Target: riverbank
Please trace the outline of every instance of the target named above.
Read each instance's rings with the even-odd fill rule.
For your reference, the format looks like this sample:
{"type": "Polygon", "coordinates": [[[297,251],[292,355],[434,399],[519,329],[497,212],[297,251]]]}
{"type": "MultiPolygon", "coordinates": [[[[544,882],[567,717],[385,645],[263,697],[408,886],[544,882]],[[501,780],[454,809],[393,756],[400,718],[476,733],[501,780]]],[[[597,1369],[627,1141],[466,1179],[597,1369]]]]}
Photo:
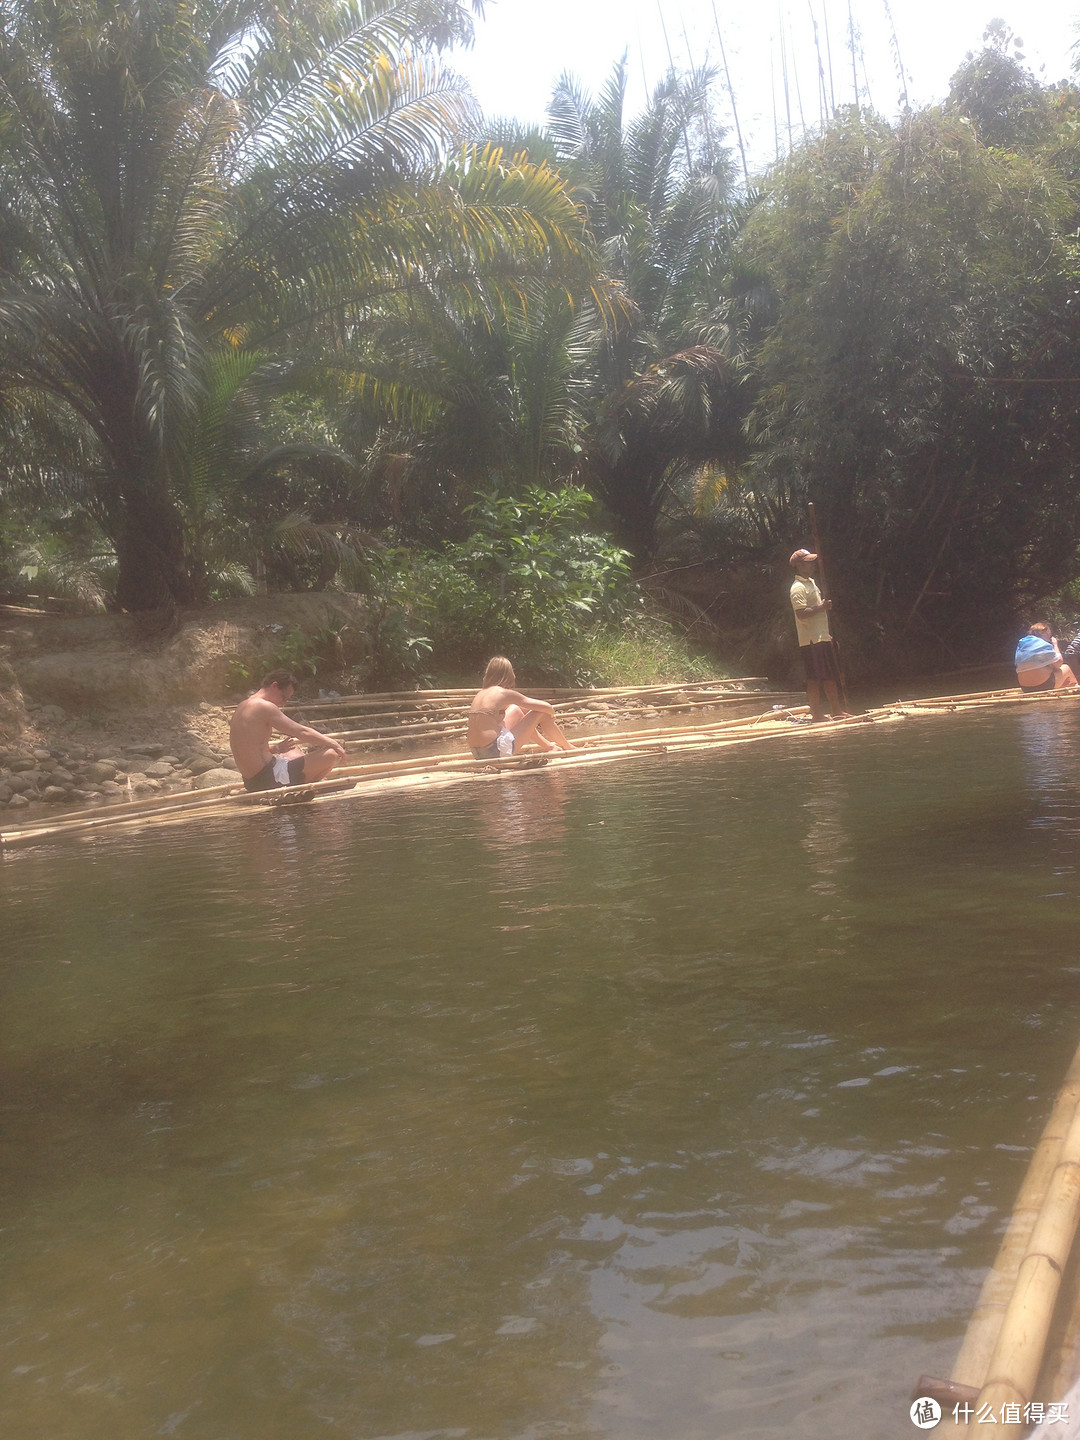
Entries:
{"type": "MultiPolygon", "coordinates": [[[[0,811],[16,812],[2,816],[0,828],[38,820],[43,812],[90,809],[236,785],[239,777],[229,750],[228,729],[232,706],[200,702],[197,706],[129,713],[117,718],[118,730],[100,729],[54,705],[25,707],[26,723],[19,743],[0,748],[0,811]]],[[[295,717],[340,740],[349,752],[349,763],[412,752],[462,750],[464,743],[464,713],[470,692],[420,691],[316,700],[288,708],[295,717]]],[[[541,691],[558,706],[562,727],[572,736],[669,722],[693,724],[704,712],[745,708],[798,698],[769,690],[764,679],[752,678],[613,690],[541,691]]]]}
{"type": "MultiPolygon", "coordinates": [[[[0,604],[0,812],[17,811],[19,822],[34,817],[44,808],[90,808],[230,783],[236,774],[227,743],[230,710],[267,670],[282,665],[302,675],[299,705],[323,695],[372,690],[370,621],[362,596],[328,592],[243,598],[172,616],[70,615],[31,605],[0,604]]],[[[722,667],[711,663],[674,632],[650,635],[639,629],[597,651],[598,679],[640,687],[656,680],[695,683],[721,678],[722,667]]],[[[628,696],[620,700],[596,698],[590,720],[601,728],[636,718],[643,709],[628,696]]],[[[396,749],[406,742],[405,726],[400,737],[386,736],[386,749],[396,749]]],[[[472,677],[451,677],[449,683],[466,686],[472,677]]],[[[522,679],[535,688],[535,676],[522,679]]]]}

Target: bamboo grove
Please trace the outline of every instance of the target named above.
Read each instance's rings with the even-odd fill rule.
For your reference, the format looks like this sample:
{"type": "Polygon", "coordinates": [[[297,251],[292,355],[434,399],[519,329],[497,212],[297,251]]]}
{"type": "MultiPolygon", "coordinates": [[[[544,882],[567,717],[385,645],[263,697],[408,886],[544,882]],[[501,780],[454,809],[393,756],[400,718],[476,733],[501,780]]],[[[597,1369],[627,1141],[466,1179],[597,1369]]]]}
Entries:
{"type": "Polygon", "coordinates": [[[534,129],[482,116],[451,62],[484,17],[480,0],[0,0],[0,589],[43,588],[135,612],[198,604],[230,594],[342,586],[367,593],[387,629],[425,602],[445,631],[455,604],[475,630],[467,586],[516,597],[523,645],[533,616],[568,596],[568,625],[613,618],[628,576],[673,605],[692,596],[720,625],[759,625],[764,651],[775,620],[775,566],[804,535],[806,501],[816,503],[857,668],[867,672],[996,653],[1020,614],[1065,594],[1080,574],[1077,387],[1080,383],[1080,90],[1035,81],[1000,25],[959,65],[944,103],[888,120],[855,106],[837,107],[761,176],[746,179],[719,118],[719,79],[709,68],[667,76],[638,115],[627,112],[625,64],[595,97],[564,75],[534,129]]]}

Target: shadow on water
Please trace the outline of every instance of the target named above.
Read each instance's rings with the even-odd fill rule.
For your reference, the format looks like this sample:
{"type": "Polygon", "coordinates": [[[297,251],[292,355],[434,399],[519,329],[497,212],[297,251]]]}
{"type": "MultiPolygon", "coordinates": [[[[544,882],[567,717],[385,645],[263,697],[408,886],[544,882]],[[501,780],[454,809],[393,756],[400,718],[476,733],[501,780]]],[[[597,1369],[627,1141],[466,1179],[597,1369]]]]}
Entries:
{"type": "Polygon", "coordinates": [[[906,1393],[920,1370],[946,1372],[1037,1134],[1077,1041],[1076,868],[1080,727],[1066,711],[956,718],[578,773],[550,771],[428,794],[343,802],[11,856],[0,869],[5,1042],[2,1058],[5,1272],[0,1321],[8,1366],[0,1413],[5,1438],[161,1434],[212,1440],[302,1440],[329,1429],[357,1437],[509,1437],[890,1436],[906,1430],[906,1393]]]}

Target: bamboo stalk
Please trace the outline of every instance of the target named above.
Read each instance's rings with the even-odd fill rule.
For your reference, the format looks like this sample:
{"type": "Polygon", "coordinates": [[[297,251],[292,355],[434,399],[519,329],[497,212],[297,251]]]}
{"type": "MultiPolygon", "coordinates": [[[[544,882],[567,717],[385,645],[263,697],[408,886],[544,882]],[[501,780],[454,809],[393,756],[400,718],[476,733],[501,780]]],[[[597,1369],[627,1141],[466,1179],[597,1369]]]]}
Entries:
{"type": "Polygon", "coordinates": [[[0,832],[0,844],[14,844],[60,834],[138,823],[151,823],[168,818],[185,818],[194,811],[205,810],[221,811],[224,802],[240,807],[250,805],[267,804],[269,796],[287,794],[291,791],[321,794],[353,789],[357,781],[346,776],[336,776],[327,780],[256,792],[236,791],[236,787],[209,787],[205,790],[161,797],[161,807],[155,811],[141,810],[135,805],[118,806],[92,812],[74,812],[67,816],[46,817],[17,830],[0,832]]]}
{"type": "MultiPolygon", "coordinates": [[[[12,840],[34,832],[55,833],[66,827],[93,826],[129,820],[139,815],[204,808],[236,794],[241,783],[239,779],[233,784],[154,796],[143,801],[129,802],[90,812],[76,811],[29,820],[17,830],[0,831],[0,838],[12,840]]],[[[754,717],[740,717],[706,723],[689,730],[686,726],[672,726],[639,731],[609,732],[579,738],[573,751],[561,753],[573,755],[599,748],[609,749],[618,745],[645,746],[670,738],[683,743],[701,737],[708,739],[721,732],[728,733],[743,729],[760,733],[778,733],[762,729],[762,723],[782,721],[785,715],[806,713],[806,707],[802,706],[780,713],[769,711],[754,717]]],[[[339,766],[330,781],[315,784],[332,785],[342,778],[381,775],[460,764],[478,767],[495,763],[452,754],[437,757],[424,756],[339,766]]],[[[499,764],[510,766],[527,765],[539,757],[531,754],[500,758],[499,764]]]]}
{"type": "MultiPolygon", "coordinates": [[[[374,743],[382,739],[409,738],[419,739],[454,730],[463,730],[467,724],[466,715],[457,718],[438,720],[405,721],[392,726],[375,726],[356,729],[327,729],[324,733],[329,737],[344,742],[374,743]]],[[[779,695],[786,698],[799,692],[778,691],[750,696],[725,697],[693,696],[679,703],[651,705],[647,708],[660,713],[720,707],[736,704],[756,703],[763,699],[775,700],[779,695]]],[[[563,719],[594,719],[606,713],[585,708],[574,708],[578,703],[570,701],[554,706],[563,719]]]]}
{"type": "MultiPolygon", "coordinates": [[[[919,699],[901,700],[897,702],[906,706],[924,706],[931,705],[938,706],[971,701],[984,701],[999,698],[1023,698],[1018,686],[1014,686],[990,691],[977,692],[945,697],[928,697],[919,699]]],[[[1033,692],[1043,696],[1059,692],[1033,692]]]]}
{"type": "Polygon", "coordinates": [[[1027,1251],[1036,1219],[1045,1199],[1049,1184],[1061,1156],[1062,1145],[1080,1105],[1080,1051],[1078,1047],[1032,1157],[993,1265],[986,1277],[951,1374],[952,1381],[981,1388],[985,1382],[1010,1295],[1014,1287],[1022,1258],[1027,1251]]]}
{"type": "MultiPolygon", "coordinates": [[[[821,580],[821,594],[824,600],[829,600],[829,589],[826,578],[825,565],[816,518],[815,508],[813,502],[808,502],[808,510],[811,523],[819,573],[821,580]]],[[[835,622],[830,619],[829,630],[836,662],[840,697],[844,711],[849,711],[850,707],[844,671],[839,649],[835,637],[832,633],[832,627],[835,622]]]]}
{"type": "MultiPolygon", "coordinates": [[[[1022,1407],[1032,1399],[1061,1282],[1080,1218],[1080,1109],[1073,1116],[1027,1246],[980,1393],[979,1405],[988,1405],[999,1415],[1004,1404],[1013,1403],[1022,1407]]],[[[1024,1435],[1027,1424],[1002,1424],[998,1440],[1024,1435]]]]}
{"type": "MultiPolygon", "coordinates": [[[[121,801],[95,808],[91,811],[77,810],[37,817],[29,818],[19,826],[20,830],[42,825],[52,827],[90,815],[96,818],[107,818],[113,815],[130,815],[188,804],[195,805],[208,799],[223,798],[243,784],[239,775],[234,783],[195,790],[174,791],[166,795],[154,795],[143,800],[121,801]]],[[[8,833],[0,829],[0,836],[8,833]]]]}
{"type": "MultiPolygon", "coordinates": [[[[65,827],[96,822],[110,823],[115,819],[128,819],[140,813],[200,807],[226,797],[238,789],[242,783],[238,775],[236,781],[228,784],[196,790],[178,791],[165,795],[155,795],[142,800],[117,802],[91,811],[79,810],[28,819],[15,830],[0,830],[0,838],[24,834],[31,830],[54,832],[65,827]]],[[[397,767],[430,765],[437,762],[424,756],[413,759],[376,763],[375,768],[382,772],[388,765],[397,767]]],[[[685,733],[685,726],[638,732],[621,732],[632,737],[658,738],[663,735],[685,733]]],[[[619,732],[606,732],[598,736],[580,737],[579,743],[610,743],[618,738],[619,732]]],[[[362,772],[369,767],[338,766],[334,777],[362,772]]],[[[715,722],[717,726],[742,725],[743,719],[715,722]]],[[[757,719],[771,718],[771,710],[757,719]]],[[[439,757],[440,761],[454,757],[439,757]]]]}
{"type": "MultiPolygon", "coordinates": [[[[1052,1361],[1045,1360],[1040,1379],[1040,1395],[1051,1401],[1061,1401],[1075,1385],[1080,1374],[1080,1271],[1075,1256],[1071,1258],[1069,1269],[1063,1279],[1063,1287],[1058,1303],[1058,1312],[1069,1317],[1055,1346],[1052,1361]]],[[[1080,1418],[1080,1398],[1075,1398],[1074,1425],[1080,1418]]]]}
{"type": "MultiPolygon", "coordinates": [[[[594,735],[578,737],[575,741],[575,748],[615,743],[628,738],[657,739],[688,734],[688,726],[669,726],[642,731],[615,731],[594,735]]],[[[764,722],[777,721],[790,714],[809,714],[808,707],[804,705],[783,712],[768,711],[754,717],[743,717],[705,722],[694,727],[697,732],[710,733],[745,726],[751,727],[759,726],[764,722]]]]}
{"type": "MultiPolygon", "coordinates": [[[[432,727],[465,723],[469,713],[469,706],[446,706],[440,711],[427,714],[417,710],[394,710],[365,713],[349,709],[329,718],[338,721],[363,719],[371,723],[354,733],[369,733],[374,730],[432,727]]],[[[649,701],[649,708],[684,708],[690,705],[718,705],[738,703],[749,703],[776,695],[796,693],[784,691],[780,692],[761,692],[738,696],[705,694],[688,696],[682,701],[668,705],[654,705],[649,701]]],[[[555,702],[553,708],[561,714],[572,716],[592,714],[587,701],[577,699],[555,702]]],[[[337,730],[324,732],[338,736],[352,732],[337,730]]]]}
{"type": "MultiPolygon", "coordinates": [[[[531,693],[538,698],[549,699],[553,696],[590,698],[604,698],[608,696],[675,692],[686,689],[729,688],[737,685],[751,683],[768,684],[768,677],[750,676],[703,681],[667,682],[643,686],[601,687],[531,687],[531,693]]],[[[285,710],[317,710],[323,713],[332,708],[353,705],[360,707],[368,705],[385,706],[387,701],[398,699],[421,704],[446,698],[451,703],[458,699],[468,704],[476,693],[476,687],[448,690],[421,690],[390,692],[374,692],[330,700],[293,701],[285,710]]]]}
{"type": "MultiPolygon", "coordinates": [[[[667,731],[631,732],[625,736],[609,735],[594,737],[595,746],[539,756],[531,754],[479,761],[465,756],[424,757],[340,767],[329,782],[317,782],[330,788],[342,788],[340,781],[385,778],[411,773],[438,771],[490,772],[494,765],[503,774],[534,768],[538,759],[562,764],[612,758],[653,750],[659,753],[670,748],[700,748],[737,741],[740,728],[751,738],[763,738],[771,732],[740,720],[730,720],[689,731],[679,726],[667,731]]],[[[175,819],[192,812],[221,811],[222,805],[256,803],[259,797],[235,793],[233,785],[155,798],[136,809],[130,805],[112,807],[106,812],[73,812],[66,816],[32,821],[19,830],[0,831],[0,843],[13,846],[41,839],[143,821],[175,819]]]]}
{"type": "Polygon", "coordinates": [[[711,0],[715,26],[720,48],[721,55],[740,154],[745,184],[749,184],[748,170],[746,153],[737,110],[737,106],[717,11],[715,0],[711,0]]]}
{"type": "Polygon", "coordinates": [[[917,701],[899,701],[895,703],[907,709],[962,710],[972,708],[982,708],[990,704],[1036,704],[1050,700],[1073,699],[1080,698],[1080,687],[1068,687],[1048,692],[1022,692],[1015,688],[1011,691],[991,692],[986,694],[917,701]]]}

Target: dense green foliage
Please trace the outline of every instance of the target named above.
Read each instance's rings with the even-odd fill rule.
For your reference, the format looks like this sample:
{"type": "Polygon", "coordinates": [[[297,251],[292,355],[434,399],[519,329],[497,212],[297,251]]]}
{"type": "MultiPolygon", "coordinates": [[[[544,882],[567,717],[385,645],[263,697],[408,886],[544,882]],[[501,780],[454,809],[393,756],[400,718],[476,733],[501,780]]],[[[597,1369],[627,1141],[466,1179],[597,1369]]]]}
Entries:
{"type": "MultiPolygon", "coordinates": [[[[349,364],[349,338],[390,295],[406,293],[419,275],[437,274],[442,291],[497,304],[500,284],[516,286],[531,267],[587,286],[593,270],[581,214],[555,174],[468,149],[448,166],[446,156],[472,122],[468,95],[424,55],[470,31],[469,6],[459,0],[304,0],[281,7],[272,0],[5,0],[0,58],[0,243],[4,248],[0,292],[0,437],[15,451],[33,443],[31,467],[57,505],[85,509],[116,550],[116,603],[132,609],[207,598],[207,535],[245,531],[275,442],[272,428],[243,437],[244,502],[238,511],[220,484],[203,440],[209,425],[221,428],[223,392],[246,387],[273,358],[325,372],[334,355],[349,364]],[[63,430],[76,440],[73,462],[58,467],[50,439],[63,430]]],[[[279,451],[277,468],[311,458],[279,451]]]]}
{"type": "Polygon", "coordinates": [[[406,601],[413,613],[424,620],[441,661],[463,670],[474,669],[493,653],[508,651],[532,674],[571,672],[585,633],[628,615],[632,604],[627,555],[589,527],[591,505],[583,490],[571,487],[553,491],[531,486],[515,498],[483,495],[466,512],[475,529],[467,538],[436,553],[417,557],[411,568],[411,592],[406,601]]]}
{"type": "Polygon", "coordinates": [[[131,610],[198,602],[224,593],[346,585],[370,595],[376,666],[414,673],[425,665],[471,665],[495,649],[551,671],[579,665],[587,635],[640,614],[626,569],[691,614],[747,629],[736,576],[769,574],[762,635],[783,615],[786,552],[807,540],[806,501],[815,502],[847,636],[865,670],[995,654],[1019,618],[1080,575],[1080,406],[1080,91],[1037,82],[999,21],[955,75],[947,102],[896,120],[842,110],[745,193],[736,195],[709,72],[666,77],[638,116],[626,116],[624,65],[595,99],[564,76],[538,130],[485,121],[439,55],[468,37],[482,4],[448,0],[0,0],[0,574],[131,610]],[[693,603],[678,585],[697,566],[693,603]]]}
{"type": "Polygon", "coordinates": [[[1076,386],[1080,381],[1077,192],[1071,179],[1079,96],[1037,92],[1008,57],[974,60],[957,78],[952,101],[942,109],[907,116],[896,126],[849,114],[796,154],[774,176],[743,236],[743,259],[768,277],[779,314],[756,353],[759,396],[749,426],[754,455],[746,496],[728,498],[728,540],[742,527],[744,543],[806,540],[805,504],[813,499],[831,551],[836,587],[864,644],[885,640],[890,664],[905,651],[958,659],[983,637],[1008,630],[1017,611],[1062,586],[1077,573],[1080,504],[1076,386]],[[995,144],[986,144],[968,110],[990,114],[995,144]],[[1013,105],[1000,91],[1011,73],[1013,105]]]}

